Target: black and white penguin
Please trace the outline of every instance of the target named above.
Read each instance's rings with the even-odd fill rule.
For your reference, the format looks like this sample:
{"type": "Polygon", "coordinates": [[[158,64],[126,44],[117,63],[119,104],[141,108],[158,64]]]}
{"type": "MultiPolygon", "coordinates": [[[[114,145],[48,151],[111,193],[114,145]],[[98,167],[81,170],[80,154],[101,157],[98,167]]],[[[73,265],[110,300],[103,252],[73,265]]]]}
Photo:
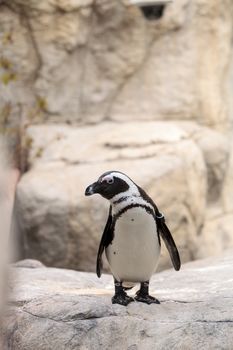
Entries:
{"type": "Polygon", "coordinates": [[[149,295],[149,280],[157,268],[161,247],[160,236],[162,237],[169,252],[175,270],[179,270],[181,265],[178,251],[171,234],[165,223],[164,216],[159,211],[152,199],[148,196],[144,190],[137,185],[126,175],[118,171],[109,171],[100,176],[98,180],[86,188],[85,195],[88,196],[98,193],[110,202],[109,214],[100,243],[97,258],[97,264],[96,268],[97,276],[100,277],[102,268],[102,255],[104,250],[114,278],[115,290],[115,294],[112,299],[112,303],[117,303],[123,305],[127,305],[134,300],[148,304],[155,303],[160,303],[157,299],[149,295]],[[136,294],[135,298],[129,297],[126,293],[127,286],[132,286],[137,283],[140,283],[140,289],[136,294]]]}

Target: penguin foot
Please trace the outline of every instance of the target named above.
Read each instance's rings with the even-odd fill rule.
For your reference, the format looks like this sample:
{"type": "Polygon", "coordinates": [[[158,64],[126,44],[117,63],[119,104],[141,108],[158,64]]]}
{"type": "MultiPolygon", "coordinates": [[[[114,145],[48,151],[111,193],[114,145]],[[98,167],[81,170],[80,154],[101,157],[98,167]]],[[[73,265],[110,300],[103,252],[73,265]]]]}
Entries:
{"type": "Polygon", "coordinates": [[[153,304],[151,303],[160,304],[159,300],[154,297],[153,297],[148,294],[144,294],[140,293],[140,290],[136,295],[134,299],[135,301],[142,302],[148,304],[153,304]]]}
{"type": "Polygon", "coordinates": [[[129,303],[134,301],[135,300],[131,297],[130,297],[125,293],[121,293],[119,294],[115,294],[112,298],[112,304],[119,304],[125,306],[127,306],[129,303]]]}

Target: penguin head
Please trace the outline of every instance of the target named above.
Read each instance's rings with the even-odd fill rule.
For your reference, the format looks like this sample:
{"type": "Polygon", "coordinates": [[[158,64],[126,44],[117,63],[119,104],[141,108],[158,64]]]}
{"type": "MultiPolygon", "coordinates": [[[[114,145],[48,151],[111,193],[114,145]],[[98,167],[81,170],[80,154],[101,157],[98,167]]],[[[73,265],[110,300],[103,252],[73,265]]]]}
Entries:
{"type": "Polygon", "coordinates": [[[124,193],[130,190],[131,187],[135,187],[136,186],[130,178],[126,175],[120,172],[116,171],[108,171],[101,175],[97,181],[90,185],[86,188],[85,195],[88,196],[95,194],[99,194],[103,197],[109,200],[119,194],[124,193]]]}

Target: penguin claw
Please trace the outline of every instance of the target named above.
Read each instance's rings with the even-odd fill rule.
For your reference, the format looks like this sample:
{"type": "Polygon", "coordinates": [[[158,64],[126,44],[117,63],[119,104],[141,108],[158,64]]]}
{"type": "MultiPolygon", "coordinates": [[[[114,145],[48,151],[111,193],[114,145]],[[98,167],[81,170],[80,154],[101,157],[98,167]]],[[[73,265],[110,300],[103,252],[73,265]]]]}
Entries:
{"type": "Polygon", "coordinates": [[[142,302],[148,304],[153,304],[151,303],[160,304],[159,300],[154,297],[153,297],[149,295],[141,295],[140,293],[136,294],[135,299],[134,297],[135,301],[142,302]]]}
{"type": "Polygon", "coordinates": [[[112,304],[121,304],[119,305],[127,306],[129,303],[134,301],[134,299],[125,294],[125,295],[123,294],[121,295],[114,295],[112,298],[112,304]]]}

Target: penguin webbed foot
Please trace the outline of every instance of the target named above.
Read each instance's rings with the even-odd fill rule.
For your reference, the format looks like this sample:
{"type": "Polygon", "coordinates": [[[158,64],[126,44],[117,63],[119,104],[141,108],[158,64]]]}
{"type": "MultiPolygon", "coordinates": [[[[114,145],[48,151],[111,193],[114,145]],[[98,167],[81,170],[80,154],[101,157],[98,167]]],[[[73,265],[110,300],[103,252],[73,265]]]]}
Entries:
{"type": "Polygon", "coordinates": [[[123,293],[119,293],[114,295],[112,298],[112,304],[119,304],[125,306],[127,306],[129,303],[134,301],[134,299],[133,298],[128,296],[124,291],[123,293]]]}
{"type": "Polygon", "coordinates": [[[159,300],[154,297],[149,295],[149,281],[144,281],[146,282],[141,282],[141,285],[140,290],[139,290],[136,292],[135,301],[142,302],[148,304],[152,304],[152,303],[156,304],[160,304],[159,300]]]}
{"type": "Polygon", "coordinates": [[[119,304],[125,306],[127,306],[129,303],[134,301],[134,299],[133,298],[128,296],[126,292],[124,291],[124,287],[122,286],[122,282],[118,282],[114,277],[115,293],[115,294],[112,298],[112,304],[119,304]]]}
{"type": "Polygon", "coordinates": [[[134,297],[135,301],[142,302],[148,304],[153,304],[151,303],[160,304],[159,300],[154,297],[149,295],[150,294],[144,294],[140,292],[140,289],[136,294],[135,299],[134,297]]]}

